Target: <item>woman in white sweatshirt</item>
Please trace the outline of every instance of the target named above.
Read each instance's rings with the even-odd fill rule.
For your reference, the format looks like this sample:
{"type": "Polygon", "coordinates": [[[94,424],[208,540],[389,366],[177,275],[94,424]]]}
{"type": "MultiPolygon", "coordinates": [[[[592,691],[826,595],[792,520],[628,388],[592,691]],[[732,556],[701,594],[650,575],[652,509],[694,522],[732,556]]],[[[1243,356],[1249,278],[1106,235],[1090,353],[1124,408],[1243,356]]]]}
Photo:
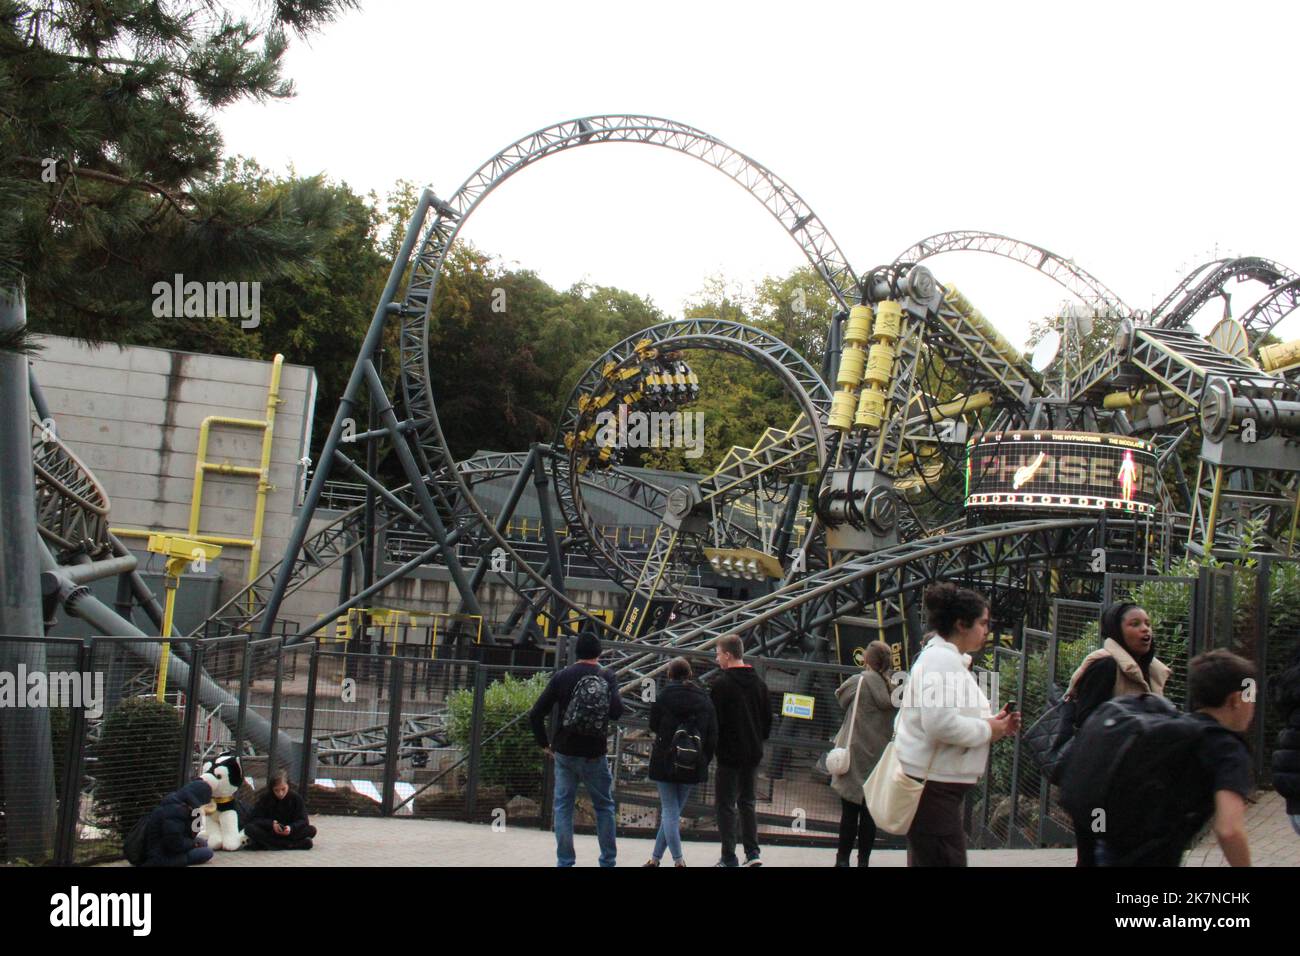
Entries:
{"type": "Polygon", "coordinates": [[[1006,709],[994,716],[989,702],[970,672],[971,655],[984,648],[989,624],[989,603],[978,593],[946,583],[933,586],[924,594],[929,626],[937,635],[929,640],[914,664],[902,694],[894,744],[903,771],[925,785],[908,837],[908,866],[966,866],[966,850],[962,814],[963,797],[985,771],[990,743],[1020,730],[1020,714],[1006,709]]]}

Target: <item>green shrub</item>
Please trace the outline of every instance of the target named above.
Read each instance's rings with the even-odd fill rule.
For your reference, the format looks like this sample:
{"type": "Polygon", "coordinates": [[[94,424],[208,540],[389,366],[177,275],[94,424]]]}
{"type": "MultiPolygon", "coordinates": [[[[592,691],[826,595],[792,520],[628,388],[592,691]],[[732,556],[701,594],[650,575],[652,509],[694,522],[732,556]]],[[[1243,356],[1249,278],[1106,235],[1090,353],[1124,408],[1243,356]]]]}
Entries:
{"type": "Polygon", "coordinates": [[[95,764],[91,770],[96,779],[96,809],[120,835],[125,836],[139,819],[158,805],[162,798],[175,789],[178,763],[181,755],[182,720],[173,707],[150,698],[129,698],[104,719],[100,739],[94,748],[95,764]]]}
{"type": "MultiPolygon", "coordinates": [[[[535,798],[539,789],[544,758],[533,737],[526,716],[550,679],[547,673],[538,673],[525,680],[518,680],[509,675],[488,685],[484,695],[479,782],[482,787],[504,787],[508,796],[519,794],[535,798]]],[[[453,743],[468,753],[472,730],[474,691],[472,687],[458,690],[448,698],[448,735],[453,743]]]]}

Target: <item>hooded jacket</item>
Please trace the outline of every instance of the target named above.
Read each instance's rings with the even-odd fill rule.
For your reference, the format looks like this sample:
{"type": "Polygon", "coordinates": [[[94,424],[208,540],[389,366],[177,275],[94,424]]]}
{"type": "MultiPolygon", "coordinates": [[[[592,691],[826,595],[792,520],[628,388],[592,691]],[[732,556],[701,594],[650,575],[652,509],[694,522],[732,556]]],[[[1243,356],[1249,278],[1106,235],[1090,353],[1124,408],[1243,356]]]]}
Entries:
{"type": "Polygon", "coordinates": [[[766,685],[750,666],[742,665],[721,670],[713,682],[710,694],[717,717],[718,727],[717,760],[720,765],[739,768],[756,768],[763,758],[763,743],[770,735],[772,712],[766,685]]]}
{"type": "Polygon", "coordinates": [[[212,801],[212,790],[208,783],[200,779],[189,782],[178,790],[164,797],[159,806],[152,811],[147,827],[145,866],[170,866],[185,865],[185,854],[196,846],[194,826],[195,811],[212,801]]]}
{"type": "Polygon", "coordinates": [[[716,750],[718,738],[718,725],[714,707],[707,693],[694,681],[671,681],[650,708],[649,727],[656,735],[649,762],[649,778],[654,781],[678,783],[702,783],[708,779],[708,768],[716,750]],[[673,767],[669,754],[676,729],[683,725],[691,726],[701,738],[701,755],[694,774],[684,774],[673,767]]]}

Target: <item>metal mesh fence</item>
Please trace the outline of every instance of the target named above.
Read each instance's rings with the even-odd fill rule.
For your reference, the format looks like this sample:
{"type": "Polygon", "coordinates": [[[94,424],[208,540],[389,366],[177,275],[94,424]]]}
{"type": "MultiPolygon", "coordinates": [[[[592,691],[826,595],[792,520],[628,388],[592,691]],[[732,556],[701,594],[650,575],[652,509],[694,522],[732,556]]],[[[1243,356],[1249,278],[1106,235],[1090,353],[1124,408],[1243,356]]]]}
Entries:
{"type": "Polygon", "coordinates": [[[34,864],[46,863],[56,858],[59,820],[67,795],[65,790],[67,758],[76,742],[69,737],[74,733],[72,699],[82,693],[80,647],[76,641],[0,639],[0,859],[19,860],[34,864]]]}
{"type": "MultiPolygon", "coordinates": [[[[773,724],[755,780],[756,811],[761,839],[826,840],[839,831],[840,799],[833,789],[823,761],[845,717],[834,694],[843,681],[862,672],[857,668],[791,661],[748,658],[768,688],[773,724]]],[[[616,795],[620,803],[620,828],[651,834],[658,828],[658,798],[656,784],[648,778],[649,762],[654,736],[648,726],[648,704],[664,687],[663,679],[641,686],[632,697],[642,705],[624,716],[615,739],[616,795]]],[[[716,833],[716,760],[710,767],[708,779],[694,788],[682,816],[683,837],[716,833]]],[[[672,648],[645,648],[665,659],[681,654],[690,658],[697,681],[707,689],[718,674],[712,656],[682,652],[672,648]]]]}
{"type": "Polygon", "coordinates": [[[1087,655],[1102,645],[1098,626],[1101,605],[1097,603],[1058,599],[1054,602],[1053,633],[1056,639],[1056,651],[1052,673],[1052,679],[1063,694],[1072,675],[1087,655]]]}
{"type": "Polygon", "coordinates": [[[1261,572],[1267,584],[1267,609],[1261,616],[1264,621],[1264,633],[1258,641],[1257,650],[1262,651],[1261,679],[1264,693],[1260,694],[1256,715],[1255,742],[1259,756],[1258,779],[1263,784],[1271,784],[1271,755],[1276,746],[1279,733],[1284,726],[1283,715],[1276,706],[1271,691],[1278,675],[1289,667],[1300,665],[1300,561],[1280,561],[1266,565],[1261,572]]]}
{"type": "Polygon", "coordinates": [[[165,643],[114,638],[95,638],[88,649],[92,672],[106,674],[105,703],[98,718],[88,714],[81,742],[83,746],[82,776],[73,857],[79,862],[120,856],[122,840],[140,818],[148,814],[186,778],[190,764],[185,734],[193,734],[196,703],[188,681],[170,680],[159,682],[161,660],[193,661],[197,641],[175,640],[165,643]],[[166,657],[158,654],[165,645],[166,657]]]}
{"type": "MultiPolygon", "coordinates": [[[[969,831],[976,846],[1001,846],[1024,845],[1023,837],[1018,833],[1020,778],[1023,763],[1018,738],[1001,740],[990,747],[988,768],[967,809],[971,816],[969,831]]],[[[993,711],[997,712],[1006,701],[1019,700],[1024,690],[1024,653],[997,645],[984,654],[984,663],[972,666],[972,674],[984,690],[993,711]]]]}

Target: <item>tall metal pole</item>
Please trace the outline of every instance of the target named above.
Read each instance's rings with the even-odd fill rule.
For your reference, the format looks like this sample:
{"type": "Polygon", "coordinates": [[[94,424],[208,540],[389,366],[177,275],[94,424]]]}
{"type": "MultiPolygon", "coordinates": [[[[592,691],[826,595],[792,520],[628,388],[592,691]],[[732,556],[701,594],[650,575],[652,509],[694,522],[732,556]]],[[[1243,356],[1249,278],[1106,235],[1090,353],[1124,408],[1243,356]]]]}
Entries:
{"type": "MultiPolygon", "coordinates": [[[[28,674],[46,672],[46,648],[38,641],[44,636],[28,391],[28,362],[25,355],[0,350],[0,480],[0,514],[5,515],[5,533],[0,535],[0,670],[16,676],[22,664],[28,674]]],[[[9,857],[43,863],[54,849],[56,832],[56,800],[49,709],[44,707],[0,707],[0,760],[4,761],[5,818],[9,857]]],[[[24,329],[26,323],[25,298],[21,288],[0,288],[0,333],[24,329]]]]}
{"type": "Polygon", "coordinates": [[[319,463],[288,540],[283,558],[258,629],[259,637],[270,636],[317,506],[343,432],[345,421],[351,418],[365,383],[365,370],[381,343],[384,326],[407,264],[419,238],[421,228],[434,199],[432,191],[425,188],[421,195],[392,268],[338,409],[335,419],[319,456],[319,463]]]}

